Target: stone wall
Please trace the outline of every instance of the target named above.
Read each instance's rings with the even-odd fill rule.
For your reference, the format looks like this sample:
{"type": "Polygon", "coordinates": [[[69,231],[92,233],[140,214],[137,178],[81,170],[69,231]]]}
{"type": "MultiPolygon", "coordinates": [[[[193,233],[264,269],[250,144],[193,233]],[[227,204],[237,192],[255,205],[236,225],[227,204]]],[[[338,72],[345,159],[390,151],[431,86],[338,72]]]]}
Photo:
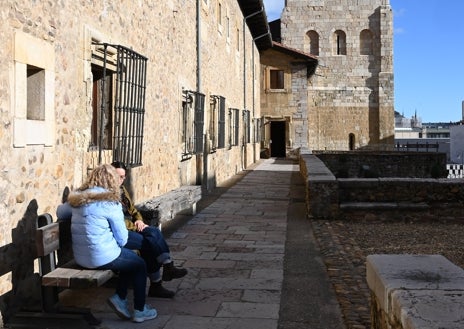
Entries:
{"type": "MultiPolygon", "coordinates": [[[[318,156],[311,154],[300,154],[300,170],[306,182],[306,200],[308,215],[311,218],[342,219],[351,220],[370,220],[374,219],[389,220],[430,221],[445,221],[464,220],[462,209],[464,205],[464,179],[428,178],[406,178],[390,177],[368,178],[336,178],[331,171],[318,156]]],[[[389,167],[388,159],[379,156],[379,165],[389,167]]],[[[408,160],[412,163],[417,163],[420,158],[408,160]]]]}
{"type": "MultiPolygon", "coordinates": [[[[99,153],[90,149],[92,110],[93,79],[91,61],[93,42],[121,45],[147,58],[142,165],[131,169],[125,182],[137,204],[185,185],[204,185],[208,189],[213,188],[259,159],[259,146],[256,142],[244,143],[241,137],[238,145],[214,151],[209,147],[210,95],[219,95],[225,97],[225,108],[249,109],[253,118],[260,118],[259,98],[260,80],[253,77],[253,70],[259,66],[259,53],[244,22],[238,2],[234,0],[221,0],[222,8],[220,20],[216,1],[200,1],[200,25],[196,18],[196,1],[175,0],[171,1],[76,1],[72,0],[53,1],[5,0],[0,2],[0,37],[3,46],[0,50],[0,137],[0,218],[0,247],[11,242],[11,232],[32,202],[38,204],[38,214],[49,212],[54,215],[63,190],[67,186],[74,188],[81,185],[89,170],[99,164],[99,153]],[[182,121],[182,90],[197,90],[205,95],[205,125],[204,131],[208,152],[182,159],[183,144],[181,139],[182,121]],[[26,112],[28,94],[26,70],[43,69],[43,97],[44,117],[30,118],[26,112]],[[197,29],[199,25],[200,60],[197,68],[197,29]]],[[[0,281],[0,294],[11,288],[11,277],[6,273],[0,281]]],[[[107,163],[112,160],[111,151],[105,150],[102,155],[102,162],[107,163]]],[[[241,119],[239,136],[243,136],[243,123],[241,119]]],[[[227,120],[226,134],[230,131],[227,120]]]]}
{"type": "Polygon", "coordinates": [[[307,214],[309,218],[336,218],[339,211],[338,188],[338,184],[337,180],[330,170],[325,165],[321,160],[314,155],[301,153],[299,159],[300,171],[306,183],[306,194],[305,198],[306,202],[307,214]]]}
{"type": "Polygon", "coordinates": [[[434,152],[335,152],[313,151],[314,154],[325,163],[336,176],[342,178],[349,178],[362,177],[366,178],[381,177],[406,177],[429,178],[447,177],[446,162],[446,154],[434,152]]]}

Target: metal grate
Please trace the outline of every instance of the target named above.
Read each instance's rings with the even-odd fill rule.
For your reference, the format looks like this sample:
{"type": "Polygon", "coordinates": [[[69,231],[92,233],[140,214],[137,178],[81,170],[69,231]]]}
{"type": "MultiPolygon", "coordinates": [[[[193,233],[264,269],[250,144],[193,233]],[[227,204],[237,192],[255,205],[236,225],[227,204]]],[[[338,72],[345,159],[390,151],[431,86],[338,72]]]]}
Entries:
{"type": "MultiPolygon", "coordinates": [[[[124,163],[129,167],[133,167],[142,165],[142,153],[145,105],[146,85],[147,58],[126,47],[119,45],[101,44],[104,48],[103,71],[103,75],[106,75],[107,66],[114,65],[107,60],[107,52],[112,53],[116,52],[116,76],[114,90],[115,94],[114,107],[113,161],[120,161],[124,163]]],[[[108,100],[102,99],[102,104],[108,100]]]]}

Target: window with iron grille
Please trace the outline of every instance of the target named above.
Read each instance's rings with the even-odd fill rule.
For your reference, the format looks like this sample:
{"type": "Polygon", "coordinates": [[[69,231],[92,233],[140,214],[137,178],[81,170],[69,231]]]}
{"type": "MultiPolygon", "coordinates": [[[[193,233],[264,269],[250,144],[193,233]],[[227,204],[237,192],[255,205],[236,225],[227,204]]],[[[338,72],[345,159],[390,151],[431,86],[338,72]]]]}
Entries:
{"type": "Polygon", "coordinates": [[[225,148],[225,98],[221,96],[211,95],[210,98],[210,111],[211,109],[210,117],[210,121],[209,132],[212,144],[212,152],[219,148],[225,148]]]}
{"type": "Polygon", "coordinates": [[[204,125],[204,109],[205,95],[197,92],[183,90],[182,111],[182,125],[181,138],[183,145],[183,155],[182,153],[183,160],[189,158],[194,154],[202,153],[204,149],[203,131],[204,125]]]}
{"type": "Polygon", "coordinates": [[[249,110],[243,110],[243,120],[244,124],[243,133],[243,138],[244,144],[252,142],[251,141],[250,131],[251,127],[250,112],[249,110]]]}
{"type": "Polygon", "coordinates": [[[219,127],[218,132],[218,148],[224,148],[225,146],[226,130],[226,121],[225,102],[225,98],[222,98],[220,103],[219,110],[219,119],[218,123],[219,127]]]}
{"type": "Polygon", "coordinates": [[[123,46],[103,43],[93,45],[92,56],[92,64],[91,68],[93,77],[92,100],[92,119],[90,149],[99,151],[99,163],[101,163],[101,154],[103,150],[113,150],[113,161],[120,161],[131,167],[142,165],[142,150],[145,107],[146,75],[147,58],[123,46]]]}
{"type": "Polygon", "coordinates": [[[239,145],[239,111],[240,110],[231,108],[230,110],[229,108],[229,122],[230,126],[229,133],[229,143],[230,147],[239,145]]]}

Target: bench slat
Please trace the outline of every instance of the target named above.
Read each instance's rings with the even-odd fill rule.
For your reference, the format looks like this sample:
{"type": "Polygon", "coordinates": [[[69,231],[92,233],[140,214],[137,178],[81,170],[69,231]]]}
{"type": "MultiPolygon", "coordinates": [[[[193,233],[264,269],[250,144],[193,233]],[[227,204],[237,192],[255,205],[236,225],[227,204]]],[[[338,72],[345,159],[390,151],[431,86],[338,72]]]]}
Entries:
{"type": "Polygon", "coordinates": [[[37,228],[36,233],[36,242],[37,256],[43,257],[57,250],[58,250],[60,241],[59,240],[59,223],[55,222],[39,228],[37,228]]]}
{"type": "Polygon", "coordinates": [[[42,278],[42,286],[50,286],[70,288],[85,288],[98,287],[104,284],[114,276],[114,272],[110,270],[94,270],[86,269],[64,268],[60,267],[49,273],[45,274],[42,278]]]}

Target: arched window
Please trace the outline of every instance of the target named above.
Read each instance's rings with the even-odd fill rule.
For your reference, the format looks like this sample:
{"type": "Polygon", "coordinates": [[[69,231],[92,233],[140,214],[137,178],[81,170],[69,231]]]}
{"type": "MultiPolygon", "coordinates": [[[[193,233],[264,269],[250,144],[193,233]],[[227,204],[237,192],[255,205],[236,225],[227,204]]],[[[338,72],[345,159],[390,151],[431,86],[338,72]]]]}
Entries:
{"type": "Polygon", "coordinates": [[[309,49],[309,53],[318,56],[319,54],[319,35],[316,31],[312,30],[306,33],[307,38],[308,42],[307,46],[305,45],[306,46],[305,49],[307,52],[309,49]]]}
{"type": "Polygon", "coordinates": [[[351,151],[355,149],[355,135],[352,133],[350,133],[349,136],[349,150],[351,151]]]}
{"type": "Polygon", "coordinates": [[[334,32],[333,37],[333,51],[335,55],[346,55],[346,36],[345,32],[341,30],[338,30],[334,32]]]}
{"type": "Polygon", "coordinates": [[[360,54],[363,55],[369,55],[373,54],[373,38],[372,33],[370,30],[366,29],[361,31],[360,36],[360,54]]]}

